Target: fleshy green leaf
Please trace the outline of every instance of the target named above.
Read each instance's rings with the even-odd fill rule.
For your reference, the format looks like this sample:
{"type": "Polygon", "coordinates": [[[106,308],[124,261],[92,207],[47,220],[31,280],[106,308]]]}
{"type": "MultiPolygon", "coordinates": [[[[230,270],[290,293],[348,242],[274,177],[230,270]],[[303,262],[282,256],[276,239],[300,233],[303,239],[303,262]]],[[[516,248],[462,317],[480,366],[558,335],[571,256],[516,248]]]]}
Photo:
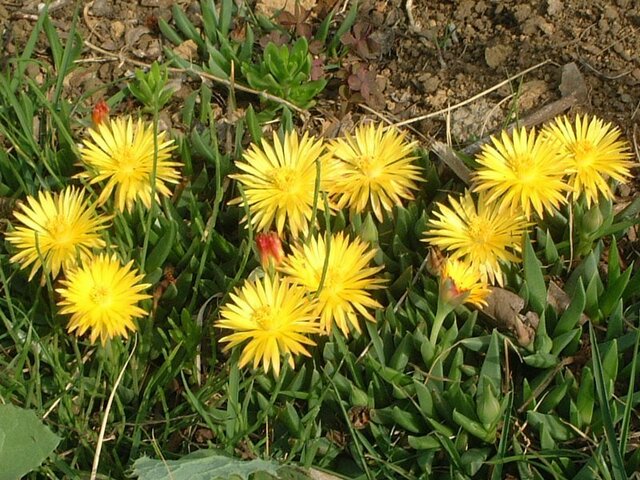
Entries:
{"type": "Polygon", "coordinates": [[[539,261],[536,256],[531,242],[527,233],[524,240],[524,250],[523,254],[524,272],[525,280],[529,294],[529,302],[531,306],[537,313],[542,314],[546,304],[546,299],[547,293],[542,269],[539,261]]]}

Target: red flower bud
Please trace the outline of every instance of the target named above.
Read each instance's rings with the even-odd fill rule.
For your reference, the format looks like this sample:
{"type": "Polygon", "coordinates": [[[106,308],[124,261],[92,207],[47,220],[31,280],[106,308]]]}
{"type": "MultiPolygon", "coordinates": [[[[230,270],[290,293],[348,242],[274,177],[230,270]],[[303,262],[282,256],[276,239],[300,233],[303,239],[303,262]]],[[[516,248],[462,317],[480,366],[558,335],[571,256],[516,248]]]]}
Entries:
{"type": "Polygon", "coordinates": [[[93,126],[96,127],[102,123],[108,118],[110,109],[105,101],[101,98],[95,105],[92,111],[92,118],[93,126]]]}
{"type": "Polygon", "coordinates": [[[256,234],[256,245],[260,256],[260,260],[263,268],[267,268],[272,261],[274,265],[279,265],[283,259],[284,255],[280,238],[278,237],[277,233],[272,231],[273,232],[261,233],[256,234]]]}

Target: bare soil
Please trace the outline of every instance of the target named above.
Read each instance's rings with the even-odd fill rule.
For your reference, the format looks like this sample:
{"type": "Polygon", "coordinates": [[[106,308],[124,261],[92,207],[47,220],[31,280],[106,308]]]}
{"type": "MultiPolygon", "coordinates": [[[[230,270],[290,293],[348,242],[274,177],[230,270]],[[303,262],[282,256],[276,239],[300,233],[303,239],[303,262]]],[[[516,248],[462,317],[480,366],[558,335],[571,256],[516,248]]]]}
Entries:
{"type": "MultiPolygon", "coordinates": [[[[448,131],[453,141],[463,143],[485,135],[516,115],[524,115],[559,97],[560,71],[564,64],[575,62],[584,76],[588,90],[588,100],[575,108],[617,123],[631,140],[640,120],[640,4],[635,0],[544,0],[540,1],[442,0],[367,0],[362,4],[360,19],[373,25],[372,37],[381,48],[365,61],[377,76],[381,102],[371,102],[378,112],[396,120],[405,120],[452,107],[448,115],[441,115],[413,124],[416,129],[429,137],[443,138],[448,131]],[[455,105],[490,88],[528,68],[545,61],[549,63],[459,108],[455,105]]],[[[171,19],[171,5],[177,3],[198,23],[199,2],[191,0],[95,0],[88,2],[57,0],[50,6],[50,17],[64,39],[76,11],[78,15],[77,27],[85,43],[82,62],[67,79],[67,95],[71,98],[85,98],[88,104],[121,88],[124,80],[139,66],[163,59],[162,47],[169,44],[157,31],[157,18],[171,19]]],[[[2,0],[0,4],[0,22],[3,32],[2,50],[5,59],[20,52],[33,28],[39,1],[2,0]]],[[[328,112],[333,104],[336,117],[344,116],[345,109],[339,102],[329,101],[321,109],[328,112]]],[[[188,94],[193,85],[178,79],[178,99],[188,94]]],[[[48,57],[47,42],[43,36],[38,46],[43,60],[48,57]]],[[[336,100],[337,90],[327,90],[327,100],[336,100]]],[[[330,1],[316,1],[316,11],[326,7],[330,1]]]]}

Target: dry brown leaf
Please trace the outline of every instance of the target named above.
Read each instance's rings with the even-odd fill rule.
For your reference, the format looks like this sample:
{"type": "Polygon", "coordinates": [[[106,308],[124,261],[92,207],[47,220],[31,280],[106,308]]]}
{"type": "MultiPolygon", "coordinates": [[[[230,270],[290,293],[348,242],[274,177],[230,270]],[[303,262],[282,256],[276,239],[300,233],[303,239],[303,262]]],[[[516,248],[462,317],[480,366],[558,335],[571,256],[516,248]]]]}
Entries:
{"type": "MultiPolygon", "coordinates": [[[[296,0],[258,0],[255,7],[256,12],[263,14],[269,17],[271,17],[281,11],[287,12],[291,14],[295,13],[296,0]]],[[[318,0],[298,0],[298,5],[306,10],[310,10],[314,8],[318,0]]]]}

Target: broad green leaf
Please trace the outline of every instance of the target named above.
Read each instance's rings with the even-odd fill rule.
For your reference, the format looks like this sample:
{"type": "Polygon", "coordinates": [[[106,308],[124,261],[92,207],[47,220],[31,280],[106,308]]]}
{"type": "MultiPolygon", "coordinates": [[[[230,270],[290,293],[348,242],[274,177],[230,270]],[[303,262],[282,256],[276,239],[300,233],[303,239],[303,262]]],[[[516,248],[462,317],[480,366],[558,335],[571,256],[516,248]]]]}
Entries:
{"type": "Polygon", "coordinates": [[[422,450],[439,449],[440,443],[436,437],[431,434],[430,435],[418,437],[410,435],[407,437],[409,446],[414,449],[418,450],[422,450]]]}
{"type": "Polygon", "coordinates": [[[200,2],[201,8],[203,29],[208,41],[214,43],[216,42],[218,37],[217,33],[218,27],[218,21],[216,9],[213,0],[204,0],[200,2]]]}
{"type": "Polygon", "coordinates": [[[601,247],[599,243],[594,250],[588,255],[582,261],[574,270],[565,284],[564,289],[569,296],[573,297],[576,287],[577,289],[579,279],[582,278],[583,284],[587,285],[594,276],[598,276],[598,259],[601,252],[601,247]]]}
{"type": "Polygon", "coordinates": [[[162,267],[174,246],[177,229],[177,224],[172,221],[165,223],[165,234],[159,239],[151,252],[148,256],[145,263],[145,271],[150,272],[158,268],[162,267]]]}
{"type": "Polygon", "coordinates": [[[564,398],[567,394],[569,388],[571,384],[571,380],[567,379],[565,382],[552,388],[541,401],[538,406],[538,411],[542,413],[548,413],[558,405],[564,398]]]}
{"type": "Polygon", "coordinates": [[[599,276],[596,274],[588,280],[586,291],[586,299],[585,312],[593,321],[597,321],[601,320],[602,316],[599,309],[599,293],[601,289],[601,281],[599,276]]]}
{"type": "Polygon", "coordinates": [[[234,479],[249,480],[251,474],[266,473],[278,478],[278,463],[258,459],[244,461],[224,456],[213,450],[201,450],[185,456],[178,460],[157,460],[143,457],[135,461],[133,468],[133,476],[142,480],[221,480],[234,479]]]}
{"type": "Polygon", "coordinates": [[[49,430],[36,415],[33,411],[20,408],[11,404],[0,405],[0,480],[17,480],[40,465],[53,451],[60,442],[60,438],[49,430]]]}
{"type": "Polygon", "coordinates": [[[480,469],[485,463],[491,450],[487,448],[475,448],[467,450],[463,453],[461,457],[461,461],[465,468],[467,475],[473,476],[477,474],[480,469]]]}
{"type": "Polygon", "coordinates": [[[610,245],[607,265],[608,275],[608,284],[611,285],[620,275],[621,269],[620,258],[616,240],[615,236],[612,236],[610,245]]]}
{"type": "Polygon", "coordinates": [[[462,414],[455,409],[453,412],[453,418],[456,423],[461,427],[467,431],[474,436],[484,441],[491,443],[495,440],[495,429],[491,432],[487,431],[479,422],[473,420],[462,414]]]}
{"type": "Polygon", "coordinates": [[[556,246],[548,230],[547,231],[545,237],[545,241],[544,243],[545,247],[544,251],[546,263],[551,264],[555,263],[559,258],[559,254],[556,246]]]}
{"type": "Polygon", "coordinates": [[[563,350],[570,344],[577,341],[580,336],[582,332],[582,328],[577,328],[567,332],[566,332],[558,336],[553,339],[553,346],[551,352],[554,355],[560,355],[563,350]]]}
{"type": "Polygon", "coordinates": [[[536,368],[549,368],[557,364],[558,360],[557,356],[552,354],[539,352],[525,357],[523,359],[526,364],[536,368]]]}
{"type": "Polygon", "coordinates": [[[618,375],[618,345],[616,340],[613,340],[609,345],[609,347],[601,358],[603,377],[605,381],[606,390],[609,400],[613,392],[613,387],[618,375]]]}

